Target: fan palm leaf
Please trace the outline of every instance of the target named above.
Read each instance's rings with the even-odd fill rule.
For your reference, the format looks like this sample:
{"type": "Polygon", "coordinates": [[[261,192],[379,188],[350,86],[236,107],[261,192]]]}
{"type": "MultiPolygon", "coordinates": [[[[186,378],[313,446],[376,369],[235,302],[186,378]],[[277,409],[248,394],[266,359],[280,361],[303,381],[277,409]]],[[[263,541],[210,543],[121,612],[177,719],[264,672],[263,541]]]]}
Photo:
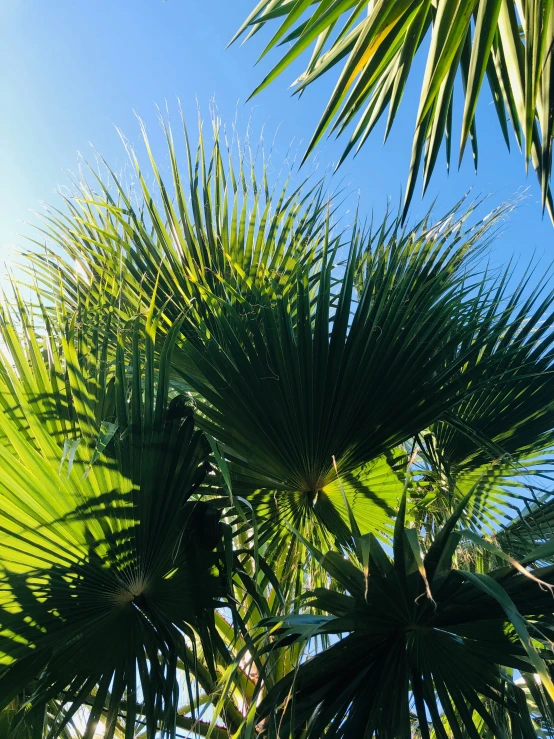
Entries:
{"type": "Polygon", "coordinates": [[[208,472],[209,446],[179,398],[171,400],[168,382],[175,331],[169,332],[158,359],[154,360],[155,326],[151,311],[143,328],[136,327],[130,355],[119,345],[114,363],[100,374],[90,357],[103,358],[98,346],[80,354],[73,323],[61,327],[59,345],[43,327],[35,328],[22,310],[17,325],[6,308],[0,328],[6,350],[0,369],[2,473],[0,477],[0,709],[5,709],[27,692],[28,698],[18,715],[13,731],[34,716],[38,722],[53,700],[59,707],[44,736],[59,738],[82,705],[88,707],[83,739],[91,739],[101,716],[108,736],[135,737],[135,728],[145,723],[146,737],[175,736],[179,691],[176,671],[184,669],[194,705],[199,642],[205,667],[215,677],[215,653],[227,654],[215,626],[214,611],[226,593],[224,530],[217,508],[192,498],[208,472]],[[120,713],[125,716],[123,734],[118,723],[120,713]],[[16,327],[21,343],[13,341],[16,327]]]}
{"type": "MultiPolygon", "coordinates": [[[[414,737],[465,737],[502,736],[507,727],[511,736],[536,737],[541,723],[551,722],[554,690],[550,674],[552,621],[551,590],[553,586],[552,567],[532,569],[531,573],[515,566],[493,569],[486,574],[452,568],[452,557],[464,532],[454,531],[461,506],[447,522],[423,557],[415,529],[404,529],[403,505],[396,523],[392,560],[371,534],[358,539],[360,561],[357,567],[336,552],[312,552],[332,578],[337,578],[346,592],[340,594],[323,588],[307,593],[305,606],[327,615],[297,615],[268,621],[269,649],[278,649],[290,643],[306,645],[320,634],[335,635],[331,647],[303,660],[266,695],[259,708],[258,720],[265,736],[339,737],[362,736],[395,739],[414,737]],[[542,676],[535,692],[540,696],[540,707],[532,715],[523,690],[510,675],[514,669],[542,676]]],[[[529,565],[537,558],[533,553],[525,561],[529,565]]]]}
{"type": "Polygon", "coordinates": [[[33,243],[39,248],[27,253],[21,268],[28,273],[47,304],[64,312],[88,305],[87,328],[96,325],[89,312],[93,309],[102,321],[107,294],[112,296],[113,326],[148,310],[152,294],[156,295],[157,309],[161,316],[160,333],[168,329],[193,300],[201,308],[199,286],[234,303],[252,287],[272,293],[286,290],[300,264],[317,268],[318,254],[328,224],[337,206],[323,188],[324,181],[311,179],[294,186],[288,173],[283,184],[269,182],[270,160],[258,153],[264,142],[241,145],[238,139],[229,142],[219,120],[212,118],[213,140],[209,149],[200,123],[196,151],[190,145],[187,130],[183,125],[185,173],[179,165],[180,151],[168,122],[161,118],[170,162],[171,182],[165,181],[152,151],[143,122],[139,122],[152,174],[144,172],[133,149],[125,142],[139,191],[132,194],[123,177],[118,177],[106,166],[107,177],[102,179],[91,169],[92,183],[76,182],[74,196],[65,198],[66,209],[49,209],[33,243]]]}
{"type": "MultiPolygon", "coordinates": [[[[554,529],[554,508],[551,489],[531,487],[531,500],[526,500],[512,520],[499,529],[497,536],[499,542],[503,548],[517,557],[523,557],[532,548],[543,545],[552,538],[552,533],[554,529]]],[[[551,562],[550,555],[545,555],[544,562],[551,562]]]]}
{"type": "MultiPolygon", "coordinates": [[[[359,295],[355,290],[365,240],[353,237],[346,267],[338,280],[338,296],[331,301],[334,251],[324,250],[319,273],[311,279],[307,273],[284,295],[275,299],[263,294],[239,308],[207,294],[204,315],[189,315],[183,325],[186,339],[180,348],[191,371],[182,374],[197,394],[198,423],[218,442],[228,462],[234,493],[251,498],[260,517],[261,539],[269,541],[268,552],[280,557],[281,571],[292,573],[299,593],[305,574],[297,566],[297,553],[282,545],[290,524],[319,546],[344,537],[349,506],[361,531],[389,537],[402,488],[406,451],[397,447],[447,414],[469,435],[472,426],[455,412],[464,403],[500,383],[518,385],[525,365],[531,379],[539,369],[527,366],[535,345],[530,332],[527,343],[504,338],[514,332],[513,310],[498,301],[498,280],[484,278],[476,260],[491,221],[466,229],[450,214],[434,226],[382,244],[366,255],[366,275],[359,295]]],[[[544,303],[544,314],[550,322],[550,299],[544,303]]]]}
{"type": "MultiPolygon", "coordinates": [[[[507,298],[502,287],[497,299],[506,305],[504,316],[506,329],[498,342],[487,347],[477,360],[484,366],[495,367],[489,359],[498,354],[505,354],[510,380],[465,399],[440,420],[431,425],[430,433],[420,436],[422,452],[431,469],[446,482],[445,488],[454,504],[475,484],[480,492],[473,501],[481,507],[477,517],[494,529],[510,511],[505,507],[510,500],[530,498],[529,488],[534,484],[543,487],[551,475],[554,444],[554,377],[552,373],[552,352],[550,343],[552,294],[539,285],[527,299],[522,298],[527,285],[525,281],[507,298]],[[496,502],[498,509],[496,517],[491,517],[491,505],[496,502]],[[512,346],[514,351],[505,353],[507,346],[512,346]]],[[[471,505],[467,512],[474,511],[471,505]]]]}
{"type": "MultiPolygon", "coordinates": [[[[510,268],[500,275],[491,308],[505,325],[497,341],[490,342],[474,359],[485,373],[498,374],[496,358],[503,357],[505,371],[503,381],[470,394],[416,438],[418,482],[411,490],[412,500],[428,524],[438,524],[450,515],[459,501],[473,487],[476,492],[463,514],[467,525],[492,530],[505,523],[530,495],[533,484],[543,488],[551,473],[554,436],[552,353],[550,336],[553,298],[548,271],[539,280],[532,280],[539,268],[532,263],[515,288],[511,287],[513,276],[510,268]]],[[[401,226],[401,218],[387,216],[383,222],[369,233],[366,248],[359,260],[356,279],[357,292],[361,293],[371,273],[372,254],[389,243],[401,243],[412,237],[412,230],[401,226]]],[[[433,227],[427,214],[418,227],[432,238],[433,227]]]]}

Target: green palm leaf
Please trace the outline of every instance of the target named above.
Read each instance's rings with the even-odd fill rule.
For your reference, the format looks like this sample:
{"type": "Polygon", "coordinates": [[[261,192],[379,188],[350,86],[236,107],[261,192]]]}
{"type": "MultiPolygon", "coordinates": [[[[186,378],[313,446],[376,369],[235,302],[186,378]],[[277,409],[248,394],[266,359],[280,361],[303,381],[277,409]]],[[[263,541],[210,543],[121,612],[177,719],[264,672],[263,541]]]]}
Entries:
{"type": "MultiPolygon", "coordinates": [[[[479,367],[483,374],[500,379],[491,386],[485,384],[479,392],[472,392],[417,437],[416,446],[419,456],[417,485],[412,488],[411,498],[423,520],[432,528],[448,517],[461,498],[473,487],[475,493],[464,513],[466,523],[481,529],[493,530],[506,523],[531,495],[533,485],[543,490],[551,476],[554,441],[554,378],[552,371],[551,327],[553,296],[548,275],[534,283],[530,280],[538,267],[532,265],[515,289],[509,287],[512,277],[510,267],[498,277],[495,297],[490,308],[504,326],[497,338],[487,343],[462,370],[460,379],[463,383],[465,371],[479,367]]],[[[412,231],[400,226],[400,217],[391,218],[387,215],[380,227],[370,234],[365,251],[359,259],[356,282],[358,292],[363,291],[366,280],[371,276],[372,253],[392,242],[401,243],[411,237],[412,231]]],[[[427,215],[418,226],[429,238],[433,237],[432,225],[427,215]]],[[[469,342],[482,340],[480,323],[475,321],[476,334],[469,342]]]]}
{"type": "Polygon", "coordinates": [[[0,710],[28,691],[28,704],[23,705],[13,729],[31,717],[44,717],[45,707],[56,700],[59,708],[44,736],[62,737],[73,716],[84,704],[88,709],[83,739],[91,739],[101,716],[108,736],[134,737],[135,727],[146,723],[146,736],[174,736],[179,702],[178,669],[185,669],[192,705],[199,643],[203,661],[215,679],[215,653],[226,659],[226,650],[215,626],[214,610],[226,592],[225,561],[219,510],[191,497],[207,475],[209,446],[195,426],[190,410],[168,396],[168,376],[176,330],[169,332],[158,361],[154,361],[155,322],[148,316],[145,329],[135,330],[131,355],[119,347],[113,364],[103,375],[89,356],[102,357],[97,347],[81,355],[72,323],[61,332],[61,344],[41,340],[23,312],[19,316],[22,340],[18,348],[12,341],[14,326],[5,313],[1,328],[8,355],[0,367],[0,393],[5,410],[0,420],[2,474],[0,478],[0,710]],[[120,715],[125,715],[123,735],[117,726],[120,715]]]}
{"type": "MultiPolygon", "coordinates": [[[[545,658],[551,660],[552,607],[550,591],[516,568],[505,567],[490,571],[487,575],[453,569],[451,559],[462,533],[452,531],[461,513],[460,508],[436,538],[425,558],[420,552],[416,530],[403,528],[403,516],[398,517],[395,534],[394,556],[391,560],[371,534],[358,541],[363,557],[357,568],[335,552],[314,553],[323,568],[347,591],[344,595],[322,588],[307,594],[306,605],[329,616],[299,615],[267,621],[272,650],[292,643],[306,645],[320,634],[335,635],[332,646],[301,662],[269,692],[260,705],[258,718],[266,736],[342,737],[361,736],[395,739],[402,737],[465,737],[502,736],[506,727],[510,736],[535,737],[541,725],[552,723],[553,687],[545,658]],[[543,682],[535,687],[539,703],[532,714],[524,691],[511,676],[514,670],[540,674],[543,682]]],[[[531,572],[553,587],[552,567],[531,572]]]]}
{"type": "MultiPolygon", "coordinates": [[[[541,285],[529,296],[528,283],[508,292],[509,271],[493,275],[481,259],[502,210],[471,226],[477,205],[459,205],[435,223],[430,216],[406,229],[400,214],[367,231],[356,222],[350,231],[335,225],[319,184],[273,195],[263,169],[231,155],[224,163],[221,129],[208,157],[202,139],[182,181],[171,131],[167,128],[173,187],[164,185],[153,157],[155,192],[135,161],[141,196],[136,206],[120,185],[86,188],[68,211],[51,214],[46,230],[58,245],[27,258],[34,303],[24,303],[16,286],[0,315],[0,722],[29,739],[69,736],[78,712],[86,725],[78,739],[90,739],[102,721],[109,739],[172,737],[178,729],[204,736],[255,736],[255,726],[271,736],[362,736],[367,729],[382,736],[534,736],[552,716],[549,674],[552,598],[475,529],[495,529],[532,489],[522,472],[546,479],[552,445],[552,295],[541,285]],[[279,650],[258,646],[255,628],[267,618],[273,627],[279,650]],[[515,669],[542,677],[539,686],[516,683],[515,669]],[[452,555],[472,563],[464,572],[451,568],[452,555]],[[321,654],[306,662],[304,647],[314,644],[321,654]],[[416,526],[402,531],[406,514],[416,526]],[[460,518],[468,530],[453,531],[460,518]],[[299,600],[308,587],[314,599],[299,600]],[[291,607],[302,612],[283,619],[291,607]]],[[[535,532],[524,540],[514,524],[494,533],[528,566],[551,559],[554,547],[537,525],[536,509],[527,518],[535,532]]],[[[434,158],[436,141],[428,149],[426,162],[434,158]]],[[[533,570],[551,583],[551,572],[533,570]]]]}
{"type": "Polygon", "coordinates": [[[112,313],[112,331],[149,308],[152,294],[161,315],[160,334],[173,324],[193,300],[200,307],[204,289],[236,304],[252,287],[272,293],[286,291],[299,266],[309,264],[316,270],[319,250],[336,205],[323,188],[323,181],[308,180],[294,187],[285,171],[285,183],[269,182],[270,161],[264,161],[254,144],[229,143],[219,120],[213,118],[213,142],[209,151],[200,126],[196,152],[191,146],[184,126],[184,157],[174,139],[170,124],[162,119],[171,169],[171,183],[163,179],[141,121],[141,130],[155,186],[147,184],[152,177],[144,172],[134,151],[127,144],[127,150],[140,190],[135,199],[106,165],[107,176],[104,182],[91,170],[92,183],[77,182],[75,196],[65,200],[65,210],[50,209],[34,243],[40,248],[26,254],[21,269],[27,272],[46,303],[61,312],[87,308],[86,329],[105,325],[107,301],[112,313]],[[186,164],[186,173],[178,166],[181,156],[186,164]]]}
{"type": "Polygon", "coordinates": [[[422,81],[404,209],[406,213],[412,197],[418,173],[423,165],[423,190],[427,189],[442,141],[446,138],[447,165],[450,161],[455,78],[461,73],[464,94],[459,155],[461,160],[469,136],[472,142],[474,163],[477,168],[476,109],[486,73],[503,135],[509,147],[508,119],[528,165],[530,158],[541,185],[543,204],[554,218],[550,184],[552,161],[552,126],[554,103],[552,44],[554,37],[554,20],[551,0],[530,0],[526,3],[506,0],[379,0],[368,4],[367,0],[323,0],[291,2],[287,0],[261,0],[232,40],[248,33],[248,38],[267,24],[279,26],[262,53],[261,58],[278,46],[287,44],[287,49],[256,89],[256,94],[272,82],[311,46],[313,53],[304,72],[296,81],[296,91],[301,93],[314,81],[337,65],[341,66],[338,80],[306,152],[306,157],[328,130],[342,133],[355,121],[344,154],[361,147],[388,108],[386,137],[397,113],[415,57],[422,51],[426,54],[425,74],[422,81]]]}
{"type": "MultiPolygon", "coordinates": [[[[395,468],[405,463],[405,452],[393,450],[437,419],[496,382],[515,382],[526,356],[518,343],[501,339],[513,322],[498,300],[496,280],[475,290],[482,277],[474,262],[490,224],[480,225],[463,232],[462,223],[450,215],[435,225],[380,244],[364,253],[365,241],[354,237],[336,297],[332,299],[333,254],[324,253],[319,274],[311,279],[307,273],[284,296],[274,299],[262,293],[239,309],[214,297],[205,299],[210,308],[184,321],[183,364],[192,369],[182,374],[195,391],[199,422],[220,444],[230,464],[233,489],[238,494],[250,496],[267,522],[261,524],[265,538],[285,519],[320,546],[329,539],[326,530],[341,539],[346,516],[345,497],[364,531],[387,537],[404,486],[395,468]],[[354,288],[358,284],[362,254],[365,261],[362,292],[357,297],[354,288]]],[[[274,546],[283,553],[277,542],[284,536],[281,529],[274,546]]],[[[461,416],[457,425],[466,428],[461,416]]]]}

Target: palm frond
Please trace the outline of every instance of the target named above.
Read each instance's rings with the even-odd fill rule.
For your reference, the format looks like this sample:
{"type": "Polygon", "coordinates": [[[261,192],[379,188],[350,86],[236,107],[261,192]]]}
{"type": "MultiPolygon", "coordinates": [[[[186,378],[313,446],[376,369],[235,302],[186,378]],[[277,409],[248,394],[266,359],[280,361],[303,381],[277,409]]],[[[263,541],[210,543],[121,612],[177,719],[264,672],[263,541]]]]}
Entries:
{"type": "MultiPolygon", "coordinates": [[[[502,382],[517,384],[521,368],[533,348],[503,339],[514,328],[512,311],[498,301],[498,280],[483,278],[478,257],[495,218],[467,228],[450,213],[445,219],[365,251],[366,242],[354,235],[345,269],[337,279],[337,293],[333,299],[334,249],[324,250],[318,275],[304,274],[285,295],[274,298],[259,292],[254,302],[235,306],[208,294],[202,313],[189,315],[183,325],[186,339],[180,349],[191,372],[183,371],[184,380],[195,390],[199,423],[219,444],[229,464],[234,494],[250,497],[261,517],[260,531],[274,553],[285,558],[280,566],[294,569],[298,593],[303,579],[295,554],[282,545],[288,524],[301,531],[316,545],[325,548],[335,536],[341,541],[347,519],[346,504],[352,509],[362,531],[389,537],[404,484],[399,470],[406,461],[406,451],[397,447],[471,398],[502,382]],[[363,255],[365,275],[360,283],[360,262],[363,255]]],[[[459,423],[467,432],[472,427],[460,417],[459,423]]]]}
{"type": "Polygon", "coordinates": [[[324,190],[324,181],[308,177],[302,184],[292,184],[290,172],[283,172],[284,183],[270,178],[271,159],[263,154],[263,141],[242,143],[233,135],[231,142],[218,119],[213,117],[211,145],[200,126],[196,150],[190,143],[187,130],[183,123],[184,153],[179,150],[169,122],[160,118],[167,144],[171,173],[171,183],[164,179],[141,121],[141,129],[151,174],[144,171],[134,150],[125,142],[139,190],[135,192],[105,164],[106,177],[100,178],[91,167],[89,179],[76,183],[74,196],[65,198],[65,209],[49,209],[33,241],[38,248],[25,254],[21,269],[27,272],[47,305],[65,313],[88,307],[85,325],[92,328],[105,315],[104,308],[109,294],[115,326],[147,311],[153,294],[161,316],[160,333],[168,329],[192,301],[201,306],[200,287],[236,304],[254,286],[257,291],[282,292],[295,280],[298,267],[309,264],[315,271],[325,232],[337,206],[331,195],[324,190]],[[186,171],[179,165],[182,157],[186,171]]]}
{"type": "Polygon", "coordinates": [[[21,706],[13,731],[34,716],[43,718],[52,700],[59,706],[45,736],[61,738],[78,709],[87,706],[85,739],[91,739],[101,716],[109,739],[134,737],[135,727],[145,723],[147,737],[174,736],[179,699],[178,668],[185,669],[192,705],[195,701],[197,642],[201,645],[203,662],[215,677],[215,653],[227,654],[215,627],[214,612],[227,590],[222,525],[218,509],[193,497],[209,470],[209,444],[195,427],[191,410],[169,394],[168,378],[177,327],[166,338],[158,360],[154,356],[156,322],[151,311],[143,328],[136,326],[130,355],[120,343],[114,362],[101,373],[90,357],[103,358],[99,350],[81,354],[74,323],[61,327],[59,345],[19,312],[20,345],[13,342],[15,327],[5,311],[0,330],[8,350],[0,368],[0,392],[4,409],[0,421],[2,472],[0,479],[0,709],[5,709],[30,690],[27,703],[21,706]],[[120,734],[119,715],[125,715],[125,732],[120,734]]]}
{"type": "MultiPolygon", "coordinates": [[[[488,309],[505,327],[461,370],[460,381],[465,383],[464,372],[478,362],[485,378],[488,371],[497,379],[493,387],[485,384],[479,392],[471,392],[416,437],[418,480],[411,488],[411,498],[421,522],[432,528],[448,518],[461,498],[473,487],[475,493],[464,513],[465,523],[490,532],[505,524],[521,507],[526,500],[532,502],[532,490],[535,485],[543,491],[551,476],[554,445],[554,376],[552,368],[552,307],[554,298],[548,272],[541,265],[532,263],[516,287],[512,287],[513,274],[510,266],[495,277],[496,291],[488,309]],[[542,276],[534,279],[540,269],[542,276]]],[[[356,288],[360,295],[371,272],[373,253],[392,243],[402,243],[413,238],[412,228],[401,227],[401,217],[392,217],[387,213],[381,224],[371,230],[357,267],[356,288]]],[[[436,233],[428,213],[415,228],[432,240],[436,233]]],[[[480,323],[475,321],[476,334],[469,342],[482,340],[480,323]]],[[[484,268],[483,285],[493,275],[484,268]]],[[[448,363],[460,349],[455,347],[448,363]]]]}
{"type": "Polygon", "coordinates": [[[367,0],[261,0],[237,32],[233,41],[246,34],[247,39],[268,24],[275,29],[259,59],[283,45],[287,48],[253,93],[262,91],[310,48],[314,49],[304,72],[296,79],[295,90],[300,94],[317,79],[336,68],[338,79],[310,143],[306,157],[328,130],[348,137],[343,159],[351,150],[359,150],[387,110],[386,139],[397,114],[416,56],[426,55],[425,73],[422,80],[404,208],[406,215],[421,168],[423,172],[423,191],[427,189],[442,143],[446,140],[447,164],[450,168],[456,78],[462,77],[463,99],[459,153],[460,161],[470,139],[475,169],[478,157],[475,115],[486,74],[501,131],[509,149],[510,141],[508,121],[528,167],[530,159],[540,182],[543,206],[554,216],[550,184],[552,168],[552,133],[554,102],[553,69],[554,14],[550,0],[519,2],[512,0],[378,0],[368,4],[367,0]]]}
{"type": "Polygon", "coordinates": [[[453,506],[475,485],[479,490],[473,501],[480,506],[480,511],[470,506],[466,511],[494,529],[511,517],[524,500],[532,501],[531,491],[534,485],[544,488],[551,476],[554,447],[554,383],[552,343],[552,307],[554,296],[549,287],[548,277],[539,281],[525,298],[525,291],[529,292],[529,275],[522,281],[517,289],[507,294],[506,287],[510,275],[507,271],[497,291],[496,302],[501,305],[505,327],[497,341],[489,343],[476,359],[486,372],[488,367],[494,374],[499,370],[493,357],[502,357],[502,379],[496,384],[466,398],[431,426],[428,433],[420,437],[422,452],[434,473],[442,477],[453,506]]]}
{"type": "Polygon", "coordinates": [[[540,726],[552,726],[554,686],[551,679],[552,589],[554,582],[552,567],[527,570],[513,566],[492,569],[486,574],[453,568],[452,557],[464,533],[455,530],[461,507],[440,532],[425,556],[420,551],[416,529],[405,528],[402,514],[397,520],[392,559],[370,533],[359,540],[361,560],[357,567],[336,552],[313,553],[331,577],[338,580],[346,592],[340,594],[327,589],[314,590],[306,596],[305,608],[315,608],[319,615],[305,614],[267,621],[268,650],[279,650],[291,643],[309,646],[310,641],[322,634],[333,635],[334,644],[313,656],[308,655],[262,700],[257,719],[265,736],[341,737],[362,736],[389,739],[418,736],[429,738],[501,736],[506,728],[510,736],[535,737],[540,726]],[[514,678],[514,669],[530,676],[538,702],[531,706],[523,689],[514,678]],[[533,683],[533,675],[540,674],[540,683],[533,683]]]}

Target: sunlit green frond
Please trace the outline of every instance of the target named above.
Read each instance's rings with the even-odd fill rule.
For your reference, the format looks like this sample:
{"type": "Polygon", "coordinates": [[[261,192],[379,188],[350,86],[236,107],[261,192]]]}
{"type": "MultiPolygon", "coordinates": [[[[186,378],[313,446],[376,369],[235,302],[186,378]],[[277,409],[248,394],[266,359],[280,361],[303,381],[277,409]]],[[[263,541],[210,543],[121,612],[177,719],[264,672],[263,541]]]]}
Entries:
{"type": "Polygon", "coordinates": [[[167,143],[171,174],[169,183],[152,151],[143,123],[141,128],[151,172],[146,173],[132,147],[126,144],[139,192],[133,191],[106,166],[104,180],[91,170],[88,181],[77,182],[75,196],[66,198],[64,210],[49,209],[35,241],[40,248],[26,254],[22,267],[36,283],[48,306],[55,305],[62,312],[87,306],[86,327],[93,328],[96,316],[105,318],[106,297],[111,295],[112,323],[128,320],[147,310],[153,293],[162,319],[159,330],[166,330],[194,300],[201,309],[200,287],[235,303],[253,287],[271,294],[285,291],[302,264],[317,268],[319,250],[336,207],[330,194],[324,190],[323,181],[308,177],[304,182],[292,185],[290,172],[270,179],[271,161],[264,158],[262,141],[241,144],[234,132],[231,142],[217,118],[212,119],[213,140],[209,143],[200,126],[196,149],[190,144],[186,128],[181,148],[175,140],[169,123],[160,118],[167,143]]]}
{"type": "MultiPolygon", "coordinates": [[[[134,737],[135,727],[145,724],[147,737],[174,736],[179,698],[177,671],[180,666],[186,673],[193,704],[197,643],[202,646],[202,660],[215,679],[214,654],[227,652],[215,627],[214,610],[226,591],[224,532],[218,509],[192,497],[209,472],[207,440],[195,428],[191,411],[177,399],[171,401],[168,382],[175,331],[169,333],[158,360],[154,360],[155,323],[149,316],[144,329],[135,329],[132,354],[119,349],[114,363],[102,374],[80,353],[72,323],[61,332],[61,345],[48,345],[22,317],[24,328],[18,355],[4,358],[0,375],[0,389],[5,412],[0,415],[1,448],[0,511],[0,709],[5,709],[27,691],[29,705],[23,705],[17,720],[42,715],[53,700],[60,706],[46,736],[59,737],[81,706],[87,706],[85,739],[91,739],[101,716],[109,739],[115,738],[119,717],[124,714],[125,739],[134,737]]],[[[3,315],[2,337],[6,343],[13,327],[3,315]]]]}
{"type": "Polygon", "coordinates": [[[232,40],[246,34],[248,38],[268,24],[273,30],[260,58],[284,45],[285,50],[254,92],[263,90],[311,47],[312,52],[306,67],[294,84],[298,94],[327,72],[339,77],[308,147],[307,155],[327,131],[336,132],[348,137],[344,155],[359,150],[385,113],[387,138],[397,113],[416,58],[424,54],[426,59],[418,106],[404,212],[409,206],[419,172],[423,169],[423,190],[427,188],[445,138],[447,163],[450,168],[457,78],[462,80],[460,160],[470,139],[475,169],[478,161],[475,115],[486,75],[503,137],[510,148],[509,123],[528,167],[530,159],[540,181],[543,203],[554,218],[550,185],[552,166],[552,136],[554,101],[553,70],[554,11],[550,0],[378,0],[261,0],[232,40]]]}

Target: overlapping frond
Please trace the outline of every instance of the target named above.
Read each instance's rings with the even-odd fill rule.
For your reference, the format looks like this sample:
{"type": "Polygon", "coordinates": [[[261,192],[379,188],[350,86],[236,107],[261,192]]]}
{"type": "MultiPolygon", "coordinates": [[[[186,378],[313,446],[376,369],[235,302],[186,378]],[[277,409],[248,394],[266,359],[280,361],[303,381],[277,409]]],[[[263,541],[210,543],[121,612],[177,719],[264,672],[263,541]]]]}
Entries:
{"type": "Polygon", "coordinates": [[[88,707],[83,738],[91,739],[101,716],[107,737],[135,737],[135,729],[145,727],[147,737],[174,736],[180,697],[177,669],[186,671],[192,705],[195,699],[197,643],[201,645],[204,668],[215,676],[213,655],[227,653],[215,627],[214,610],[226,593],[224,530],[218,509],[192,497],[208,473],[209,444],[195,426],[190,408],[170,396],[168,383],[175,330],[168,333],[158,361],[154,359],[155,323],[150,315],[144,328],[136,328],[130,355],[120,345],[114,362],[98,373],[98,364],[80,352],[73,323],[61,328],[59,345],[44,327],[33,327],[23,312],[19,313],[20,346],[11,341],[15,328],[5,315],[0,329],[6,349],[0,369],[1,433],[0,524],[0,709],[26,695],[12,730],[35,715],[38,727],[54,701],[59,710],[48,721],[45,737],[61,737],[80,707],[88,707]]]}
{"type": "MultiPolygon", "coordinates": [[[[527,552],[534,547],[542,545],[554,536],[554,509],[550,475],[546,481],[545,487],[531,487],[529,499],[524,503],[510,522],[499,530],[497,536],[499,542],[502,547],[517,557],[524,557],[527,552]]],[[[545,557],[545,561],[551,561],[551,555],[545,557]]]]}
{"type": "Polygon", "coordinates": [[[532,501],[533,485],[545,488],[551,476],[554,447],[554,375],[552,345],[552,310],[553,296],[545,279],[529,291],[528,277],[522,281],[518,288],[507,295],[504,280],[497,293],[497,303],[502,306],[505,329],[497,342],[491,342],[477,358],[485,371],[497,372],[493,356],[503,357],[502,379],[493,386],[473,394],[455,407],[442,419],[432,425],[429,434],[420,437],[423,455],[435,474],[441,476],[453,505],[472,488],[476,491],[475,501],[474,522],[493,530],[505,523],[506,516],[512,517],[525,500],[532,501]]]}
{"type": "MultiPolygon", "coordinates": [[[[500,330],[460,372],[460,383],[466,383],[465,371],[477,363],[485,377],[495,378],[492,385],[485,383],[480,391],[472,391],[420,434],[415,441],[418,475],[417,484],[412,486],[412,498],[418,518],[432,528],[447,518],[462,497],[471,489],[475,492],[464,514],[466,523],[480,529],[495,530],[520,509],[526,500],[531,501],[534,485],[543,491],[551,475],[554,443],[554,377],[552,363],[552,314],[553,296],[548,270],[535,280],[540,265],[532,264],[515,288],[510,266],[495,278],[495,292],[488,309],[490,316],[496,315],[500,330]]],[[[361,292],[371,271],[371,254],[391,243],[403,243],[413,238],[413,230],[401,226],[401,218],[388,216],[369,235],[366,250],[360,257],[356,280],[357,290],[361,292]]],[[[416,228],[428,239],[436,238],[437,230],[427,214],[416,228]]],[[[483,340],[481,325],[475,321],[476,335],[467,337],[469,342],[483,340]]],[[[452,222],[447,225],[455,231],[461,228],[452,214],[452,222]]],[[[460,347],[455,347],[448,363],[457,353],[460,347]]],[[[482,279],[488,280],[486,268],[482,279]]],[[[473,386],[470,378],[466,388],[473,386]]]]}
{"type": "MultiPolygon", "coordinates": [[[[36,733],[28,739],[63,738],[84,705],[84,739],[102,722],[109,739],[172,737],[177,728],[200,736],[253,735],[254,726],[270,736],[361,736],[366,729],[382,737],[491,736],[503,731],[526,738],[552,718],[549,673],[542,662],[553,634],[551,597],[512,563],[484,575],[505,554],[475,534],[476,528],[490,530],[528,565],[554,557],[553,545],[527,561],[529,550],[552,537],[544,532],[522,537],[513,525],[502,529],[508,510],[526,504],[532,529],[538,518],[529,498],[541,491],[532,486],[550,474],[553,424],[552,331],[554,297],[543,283],[532,291],[530,277],[510,292],[509,273],[492,273],[482,258],[503,209],[476,220],[476,204],[460,203],[442,218],[403,227],[401,213],[369,229],[337,226],[320,183],[272,190],[263,163],[227,151],[222,129],[216,125],[209,155],[201,134],[197,154],[185,153],[188,175],[182,178],[170,128],[165,124],[173,183],[166,185],[145,138],[156,185],[153,189],[130,150],[140,191],[131,198],[121,181],[82,187],[81,197],[45,220],[51,247],[26,259],[35,289],[26,303],[15,285],[0,314],[0,722],[36,733]],[[274,635],[282,651],[259,649],[253,636],[261,620],[281,623],[274,635]],[[542,683],[517,684],[513,670],[541,674],[542,683]],[[462,499],[456,515],[467,529],[462,541],[449,516],[462,499]],[[307,662],[303,649],[315,636],[320,654],[307,662]],[[445,673],[445,660],[462,664],[458,676],[445,673]],[[406,510],[414,526],[402,531],[406,510]],[[394,541],[394,563],[385,553],[394,541]],[[313,616],[313,607],[332,616],[313,616]]],[[[550,569],[537,573],[552,584],[550,569]]],[[[540,512],[551,504],[547,491],[540,512]]]]}
{"type": "Polygon", "coordinates": [[[510,312],[497,302],[496,281],[483,280],[475,259],[494,219],[466,230],[450,213],[447,218],[421,231],[383,242],[366,252],[364,239],[353,238],[346,266],[333,288],[334,253],[325,250],[317,276],[302,275],[286,294],[276,298],[260,293],[253,302],[240,308],[207,295],[204,317],[193,315],[184,322],[185,341],[180,349],[191,372],[182,374],[196,392],[199,423],[219,442],[229,461],[236,493],[252,496],[267,516],[269,531],[283,517],[296,527],[309,524],[315,532],[319,525],[340,537],[346,496],[362,529],[382,536],[389,532],[403,486],[396,467],[407,455],[395,448],[493,383],[514,381],[520,368],[517,342],[502,344],[504,334],[512,326],[510,312]],[[503,348],[487,354],[487,361],[478,360],[499,342],[503,348]],[[364,278],[360,281],[360,260],[364,257],[364,278]]]}

